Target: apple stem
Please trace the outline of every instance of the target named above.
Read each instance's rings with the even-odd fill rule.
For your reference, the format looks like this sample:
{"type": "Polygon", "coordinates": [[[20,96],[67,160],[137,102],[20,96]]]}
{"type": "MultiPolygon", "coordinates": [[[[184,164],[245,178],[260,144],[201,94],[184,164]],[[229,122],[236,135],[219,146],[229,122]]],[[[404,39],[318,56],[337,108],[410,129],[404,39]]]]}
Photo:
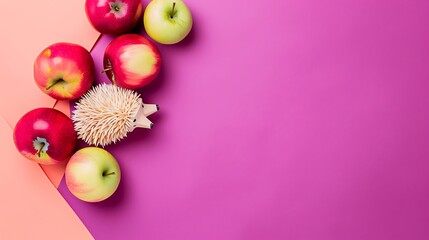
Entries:
{"type": "Polygon", "coordinates": [[[112,69],[112,67],[108,67],[110,68],[103,69],[101,72],[101,73],[105,73],[105,72],[113,70],[112,69]]]}
{"type": "Polygon", "coordinates": [[[111,172],[109,173],[103,173],[103,176],[115,175],[115,172],[111,172]]]}
{"type": "Polygon", "coordinates": [[[120,11],[120,7],[119,4],[121,4],[116,2],[114,3],[110,3],[110,9],[116,12],[119,12],[120,11]]]}
{"type": "Polygon", "coordinates": [[[46,88],[46,91],[49,91],[52,87],[60,82],[64,81],[64,80],[60,78],[60,79],[57,80],[51,85],[46,88]]]}
{"type": "Polygon", "coordinates": [[[170,12],[170,18],[172,19],[174,16],[174,11],[176,3],[177,2],[173,2],[171,14],[170,12]]]}
{"type": "Polygon", "coordinates": [[[41,152],[45,145],[45,143],[43,142],[41,142],[41,145],[36,154],[37,154],[40,159],[41,156],[41,152]]]}

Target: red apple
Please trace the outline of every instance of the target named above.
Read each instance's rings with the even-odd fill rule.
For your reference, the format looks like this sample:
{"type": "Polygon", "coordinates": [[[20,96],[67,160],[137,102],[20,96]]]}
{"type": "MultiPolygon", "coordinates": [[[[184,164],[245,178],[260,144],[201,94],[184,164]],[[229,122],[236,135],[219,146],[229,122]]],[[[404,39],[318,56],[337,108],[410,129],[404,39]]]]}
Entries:
{"type": "Polygon", "coordinates": [[[68,159],[73,152],[77,141],[77,133],[75,132],[73,123],[71,119],[63,113],[53,108],[38,108],[28,112],[19,120],[14,129],[14,142],[17,149],[23,156],[40,164],[53,164],[61,162],[68,159]]]}
{"type": "Polygon", "coordinates": [[[126,34],[118,37],[111,42],[106,48],[104,56],[104,70],[111,81],[118,86],[123,88],[134,89],[142,87],[146,85],[156,78],[156,77],[159,72],[161,64],[161,56],[157,47],[145,37],[135,34],[126,34]]]}
{"type": "Polygon", "coordinates": [[[141,0],[86,0],[85,6],[86,14],[90,22],[95,29],[101,33],[106,34],[113,34],[117,35],[125,33],[130,32],[142,18],[143,7],[142,6],[141,0]]]}
{"type": "Polygon", "coordinates": [[[37,85],[43,92],[56,99],[65,100],[70,100],[77,99],[90,89],[94,80],[94,63],[89,51],[79,45],[70,43],[56,43],[43,50],[37,57],[34,63],[34,78],[37,85]]]}

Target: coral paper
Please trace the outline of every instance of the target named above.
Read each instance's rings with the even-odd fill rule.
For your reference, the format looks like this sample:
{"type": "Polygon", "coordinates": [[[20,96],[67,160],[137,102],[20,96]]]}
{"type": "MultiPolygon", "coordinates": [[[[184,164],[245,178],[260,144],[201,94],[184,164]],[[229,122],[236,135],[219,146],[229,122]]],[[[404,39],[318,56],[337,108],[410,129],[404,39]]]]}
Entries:
{"type": "MultiPolygon", "coordinates": [[[[5,118],[9,125],[13,127],[21,116],[31,109],[39,107],[52,107],[56,101],[39,90],[34,82],[33,75],[33,64],[36,57],[44,48],[56,42],[70,42],[79,44],[90,50],[97,39],[99,35],[90,25],[85,15],[84,6],[85,0],[69,0],[65,1],[45,0],[27,1],[23,3],[19,1],[2,1],[2,9],[6,9],[0,16],[2,24],[0,51],[3,55],[0,59],[1,79],[3,85],[0,89],[0,115],[5,118]]],[[[64,168],[57,166],[52,167],[48,166],[43,168],[56,187],[63,176],[64,168]]]]}
{"type": "Polygon", "coordinates": [[[36,107],[53,106],[55,101],[51,98],[40,91],[34,83],[33,74],[33,64],[36,57],[43,49],[52,44],[58,42],[70,42],[82,45],[89,50],[98,38],[99,34],[93,30],[85,15],[84,6],[84,0],[70,0],[66,1],[44,0],[38,1],[27,1],[23,3],[19,1],[6,1],[2,2],[2,9],[6,10],[0,16],[0,20],[2,24],[0,51],[2,55],[0,62],[3,86],[0,90],[0,113],[6,119],[10,126],[14,126],[18,119],[26,112],[36,107]]]}
{"type": "Polygon", "coordinates": [[[12,132],[4,120],[0,119],[0,150],[2,153],[2,157],[0,161],[0,187],[1,191],[0,218],[0,239],[93,239],[91,235],[67,203],[52,184],[48,180],[38,165],[21,157],[14,147],[12,139],[12,132]]]}

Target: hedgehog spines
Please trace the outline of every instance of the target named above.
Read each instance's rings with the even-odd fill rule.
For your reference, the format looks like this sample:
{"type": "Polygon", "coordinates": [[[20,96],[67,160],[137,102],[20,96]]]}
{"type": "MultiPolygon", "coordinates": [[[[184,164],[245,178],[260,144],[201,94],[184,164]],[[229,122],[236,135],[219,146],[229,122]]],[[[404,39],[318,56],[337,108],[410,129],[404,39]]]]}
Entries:
{"type": "Polygon", "coordinates": [[[142,100],[137,92],[131,90],[118,87],[116,85],[102,84],[92,88],[83,96],[77,104],[72,117],[75,124],[75,129],[78,134],[79,138],[92,145],[105,147],[111,143],[115,143],[125,138],[133,126],[133,119],[142,104],[142,100]]]}

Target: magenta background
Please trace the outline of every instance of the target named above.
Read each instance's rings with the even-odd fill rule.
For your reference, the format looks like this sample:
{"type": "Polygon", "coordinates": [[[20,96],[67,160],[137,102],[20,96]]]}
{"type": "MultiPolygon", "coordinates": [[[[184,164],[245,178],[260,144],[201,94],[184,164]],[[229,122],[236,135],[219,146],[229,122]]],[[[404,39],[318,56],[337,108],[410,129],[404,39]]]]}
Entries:
{"type": "MultiPolygon", "coordinates": [[[[195,24],[191,35],[182,45],[160,46],[164,61],[160,78],[142,91],[145,102],[161,104],[161,111],[150,118],[155,122],[154,130],[137,130],[125,141],[108,148],[117,158],[123,170],[123,180],[117,193],[109,200],[96,204],[83,203],[70,195],[63,181],[60,190],[96,239],[170,239],[203,240],[337,239],[429,239],[429,1],[421,0],[335,0],[211,1],[185,0],[193,13],[195,24]]],[[[104,36],[92,52],[99,72],[103,51],[112,37],[104,36]]],[[[100,81],[106,81],[106,77],[99,75],[100,81]]]]}

